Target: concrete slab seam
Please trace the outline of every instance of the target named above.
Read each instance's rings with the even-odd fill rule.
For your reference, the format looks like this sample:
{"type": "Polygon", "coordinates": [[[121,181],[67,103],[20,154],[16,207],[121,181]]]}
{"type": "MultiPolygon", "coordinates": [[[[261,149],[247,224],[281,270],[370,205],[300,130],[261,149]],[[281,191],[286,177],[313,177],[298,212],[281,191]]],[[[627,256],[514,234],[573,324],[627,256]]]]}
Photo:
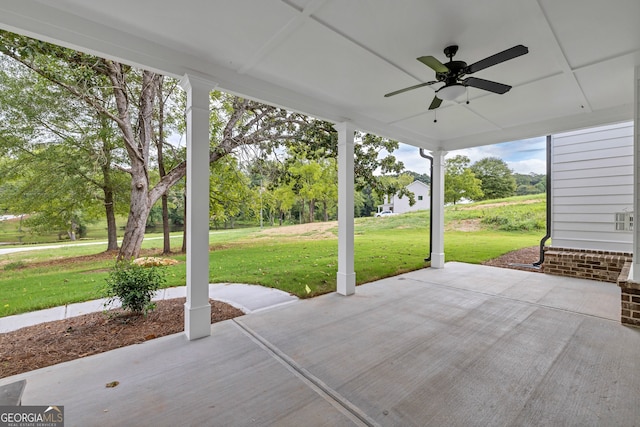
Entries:
{"type": "Polygon", "coordinates": [[[476,290],[462,288],[439,283],[409,278],[405,279],[421,283],[438,286],[444,288],[474,293],[476,294],[500,298],[501,299],[512,301],[547,309],[589,317],[607,321],[617,323],[619,323],[619,320],[609,318],[592,314],[579,312],[573,310],[565,309],[548,305],[526,301],[498,294],[483,292],[476,290]]]}
{"type": "Polygon", "coordinates": [[[274,345],[256,332],[236,319],[232,319],[242,332],[282,364],[290,371],[304,382],[313,390],[357,424],[372,427],[381,427],[378,423],[370,417],[359,408],[297,363],[274,345]]]}
{"type": "Polygon", "coordinates": [[[250,313],[257,313],[277,308],[283,306],[291,304],[300,301],[298,300],[290,300],[292,301],[287,301],[279,303],[269,306],[256,309],[257,310],[250,311],[250,313]]]}

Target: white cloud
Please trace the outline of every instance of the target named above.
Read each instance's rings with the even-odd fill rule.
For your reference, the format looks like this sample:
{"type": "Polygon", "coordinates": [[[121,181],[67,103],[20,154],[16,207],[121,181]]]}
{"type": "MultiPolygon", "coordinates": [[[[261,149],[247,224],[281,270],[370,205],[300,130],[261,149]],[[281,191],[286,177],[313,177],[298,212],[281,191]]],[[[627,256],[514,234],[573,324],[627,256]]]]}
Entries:
{"type": "Polygon", "coordinates": [[[405,169],[411,171],[423,174],[429,174],[429,160],[420,157],[417,147],[413,152],[404,154],[401,156],[397,155],[398,159],[404,163],[405,169]]]}
{"type": "Polygon", "coordinates": [[[493,151],[491,146],[484,147],[477,147],[452,151],[447,153],[446,158],[451,158],[459,155],[469,157],[471,164],[483,158],[490,157],[499,157],[493,151]]]}
{"type": "MultiPolygon", "coordinates": [[[[524,174],[534,173],[541,174],[546,173],[546,145],[544,137],[540,137],[498,144],[470,148],[452,151],[447,154],[447,159],[457,155],[463,155],[468,157],[472,163],[487,157],[496,157],[505,161],[514,172],[524,174]]],[[[393,153],[398,159],[404,162],[406,169],[420,173],[424,173],[428,172],[428,162],[419,156],[418,148],[410,146],[404,144],[400,144],[400,149],[393,153]]]]}
{"type": "Polygon", "coordinates": [[[524,174],[534,173],[539,174],[546,174],[546,160],[534,159],[527,159],[529,160],[524,160],[512,162],[507,162],[507,163],[514,173],[524,174]]]}

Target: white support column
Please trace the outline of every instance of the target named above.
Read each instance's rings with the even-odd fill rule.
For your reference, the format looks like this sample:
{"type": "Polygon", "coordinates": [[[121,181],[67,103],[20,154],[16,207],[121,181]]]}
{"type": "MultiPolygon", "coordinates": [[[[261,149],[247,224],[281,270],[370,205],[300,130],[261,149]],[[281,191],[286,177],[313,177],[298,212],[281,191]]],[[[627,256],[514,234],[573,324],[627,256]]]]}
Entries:
{"type": "Polygon", "coordinates": [[[354,135],[355,129],[351,124],[344,122],[334,126],[338,132],[338,261],[337,284],[337,292],[342,295],[351,295],[355,293],[354,248],[354,135]]]}
{"type": "Polygon", "coordinates": [[[640,67],[636,67],[634,77],[634,168],[634,204],[633,259],[631,278],[633,282],[640,283],[640,227],[638,221],[638,215],[640,211],[640,67]]]}
{"type": "Polygon", "coordinates": [[[186,297],[184,322],[186,337],[191,340],[209,336],[211,332],[211,307],[209,303],[209,141],[209,95],[215,85],[210,82],[191,75],[185,75],[180,83],[182,87],[187,93],[187,107],[186,111],[187,125],[186,145],[187,149],[187,170],[186,174],[187,196],[187,227],[185,231],[187,235],[186,297]]]}
{"type": "Polygon", "coordinates": [[[431,259],[431,268],[444,268],[445,261],[444,246],[444,189],[445,159],[446,151],[435,151],[431,153],[433,160],[433,176],[431,176],[433,192],[431,196],[433,199],[433,209],[431,213],[431,217],[433,229],[433,240],[431,243],[432,248],[431,259]]]}

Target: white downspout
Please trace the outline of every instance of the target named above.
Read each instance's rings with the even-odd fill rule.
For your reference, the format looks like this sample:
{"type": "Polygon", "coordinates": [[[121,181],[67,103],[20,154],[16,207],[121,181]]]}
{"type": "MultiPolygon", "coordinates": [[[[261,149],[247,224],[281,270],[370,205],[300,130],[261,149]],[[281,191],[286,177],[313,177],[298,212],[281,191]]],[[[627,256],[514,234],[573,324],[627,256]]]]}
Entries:
{"type": "Polygon", "coordinates": [[[640,283],[640,226],[638,226],[638,214],[640,211],[640,67],[636,67],[634,75],[634,208],[633,241],[633,260],[630,278],[633,282],[640,283]]]}

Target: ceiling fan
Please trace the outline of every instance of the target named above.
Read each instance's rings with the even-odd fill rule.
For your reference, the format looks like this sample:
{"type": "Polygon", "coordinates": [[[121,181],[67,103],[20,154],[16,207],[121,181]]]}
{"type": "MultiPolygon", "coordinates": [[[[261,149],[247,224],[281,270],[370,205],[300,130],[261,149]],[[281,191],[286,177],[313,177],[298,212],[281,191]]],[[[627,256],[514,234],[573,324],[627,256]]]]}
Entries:
{"type": "Polygon", "coordinates": [[[461,78],[465,76],[528,53],[528,48],[522,45],[518,45],[483,59],[470,65],[463,61],[454,61],[453,58],[458,50],[457,44],[445,48],[444,53],[450,60],[445,65],[433,56],[423,56],[416,59],[434,70],[436,74],[436,80],[412,86],[385,94],[385,98],[408,91],[442,82],[446,84],[438,89],[434,98],[430,105],[429,110],[437,109],[444,100],[453,100],[465,93],[468,86],[499,94],[504,94],[510,90],[511,86],[483,79],[473,77],[461,78]]]}

